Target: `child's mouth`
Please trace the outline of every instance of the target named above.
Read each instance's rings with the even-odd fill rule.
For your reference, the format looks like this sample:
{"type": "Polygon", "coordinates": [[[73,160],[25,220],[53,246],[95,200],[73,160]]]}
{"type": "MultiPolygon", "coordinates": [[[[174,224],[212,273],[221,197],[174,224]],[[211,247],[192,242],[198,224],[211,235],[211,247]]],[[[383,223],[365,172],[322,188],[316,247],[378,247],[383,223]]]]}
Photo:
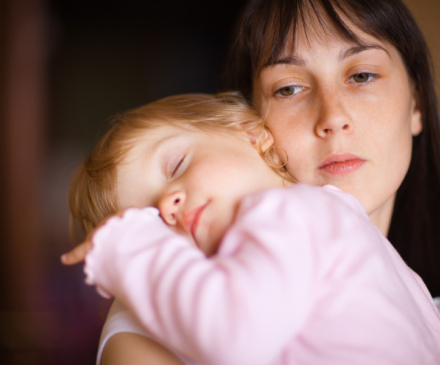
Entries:
{"type": "Polygon", "coordinates": [[[184,219],[184,226],[185,230],[191,234],[197,246],[200,248],[200,246],[197,241],[196,237],[196,233],[201,215],[208,204],[209,202],[206,203],[192,210],[185,214],[184,219]]]}

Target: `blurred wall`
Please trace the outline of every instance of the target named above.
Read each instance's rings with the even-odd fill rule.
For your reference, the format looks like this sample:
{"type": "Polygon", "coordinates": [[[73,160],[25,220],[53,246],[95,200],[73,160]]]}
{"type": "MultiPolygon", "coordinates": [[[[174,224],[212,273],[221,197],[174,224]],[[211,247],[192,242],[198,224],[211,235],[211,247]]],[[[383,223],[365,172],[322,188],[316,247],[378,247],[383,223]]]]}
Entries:
{"type": "Polygon", "coordinates": [[[436,84],[437,90],[440,90],[440,17],[440,0],[403,0],[413,14],[425,37],[431,52],[434,66],[436,71],[436,84]]]}
{"type": "MultiPolygon", "coordinates": [[[[99,335],[109,304],[83,283],[81,266],[65,268],[59,262],[59,255],[72,247],[67,228],[68,212],[66,197],[68,181],[75,167],[90,151],[111,115],[167,95],[188,92],[215,92],[220,90],[222,67],[232,26],[244,0],[169,0],[165,1],[131,0],[116,2],[105,0],[3,0],[0,6],[0,205],[0,290],[0,364],[56,365],[93,364],[99,335]]],[[[417,19],[430,45],[436,67],[440,68],[440,0],[405,0],[417,19]]]]}
{"type": "Polygon", "coordinates": [[[72,247],[68,232],[67,185],[73,170],[90,151],[104,129],[110,116],[116,113],[171,94],[190,92],[217,92],[230,30],[242,1],[230,0],[155,1],[143,0],[127,0],[116,2],[104,0],[3,0],[0,5],[0,186],[1,190],[0,249],[1,298],[0,305],[0,364],[64,364],[94,364],[100,331],[110,303],[97,295],[94,289],[85,285],[81,266],[63,268],[58,257],[72,247]]]}

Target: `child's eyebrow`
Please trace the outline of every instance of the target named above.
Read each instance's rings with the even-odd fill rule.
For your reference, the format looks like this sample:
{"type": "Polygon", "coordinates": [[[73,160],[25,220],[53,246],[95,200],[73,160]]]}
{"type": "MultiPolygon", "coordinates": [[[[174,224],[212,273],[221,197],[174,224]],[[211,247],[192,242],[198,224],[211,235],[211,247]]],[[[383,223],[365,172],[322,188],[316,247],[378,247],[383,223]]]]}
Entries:
{"type": "Polygon", "coordinates": [[[169,158],[181,149],[179,142],[180,133],[176,133],[159,140],[152,146],[151,153],[151,158],[159,160],[161,166],[161,170],[166,174],[166,164],[169,158]]]}
{"type": "Polygon", "coordinates": [[[153,159],[161,157],[168,149],[169,147],[173,145],[175,141],[179,136],[179,134],[175,133],[177,134],[170,135],[163,138],[158,139],[155,141],[153,137],[151,143],[148,148],[148,155],[153,159]]]}
{"type": "Polygon", "coordinates": [[[178,133],[171,135],[170,135],[161,139],[160,139],[155,143],[153,145],[153,149],[156,150],[162,148],[163,145],[166,145],[172,141],[180,136],[180,134],[176,134],[178,133]]]}

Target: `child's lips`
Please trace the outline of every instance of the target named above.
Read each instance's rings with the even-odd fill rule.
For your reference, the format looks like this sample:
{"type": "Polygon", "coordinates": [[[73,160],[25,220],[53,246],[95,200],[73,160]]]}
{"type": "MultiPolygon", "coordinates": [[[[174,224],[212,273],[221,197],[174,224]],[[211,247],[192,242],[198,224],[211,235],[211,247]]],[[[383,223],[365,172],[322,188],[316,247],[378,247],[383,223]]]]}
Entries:
{"type": "Polygon", "coordinates": [[[185,214],[183,224],[185,231],[191,234],[197,246],[199,246],[197,242],[196,235],[196,233],[198,225],[201,215],[208,204],[209,202],[206,203],[193,209],[185,214]]]}

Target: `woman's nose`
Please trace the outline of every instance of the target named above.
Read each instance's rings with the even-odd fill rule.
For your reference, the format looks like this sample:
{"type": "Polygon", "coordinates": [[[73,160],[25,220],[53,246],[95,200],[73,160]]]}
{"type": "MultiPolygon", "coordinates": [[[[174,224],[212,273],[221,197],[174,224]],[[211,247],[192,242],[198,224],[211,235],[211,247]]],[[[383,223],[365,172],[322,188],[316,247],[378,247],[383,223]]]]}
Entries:
{"type": "Polygon", "coordinates": [[[352,132],[354,128],[354,125],[349,113],[347,111],[348,105],[343,101],[343,96],[337,93],[333,93],[333,95],[328,95],[328,92],[327,95],[321,98],[318,110],[319,115],[316,125],[316,134],[322,138],[327,138],[342,132],[343,133],[348,134],[352,132]]]}
{"type": "Polygon", "coordinates": [[[160,199],[158,206],[162,218],[168,225],[177,225],[178,221],[178,215],[181,210],[186,197],[184,192],[180,191],[177,191],[172,193],[166,194],[160,199]]]}

